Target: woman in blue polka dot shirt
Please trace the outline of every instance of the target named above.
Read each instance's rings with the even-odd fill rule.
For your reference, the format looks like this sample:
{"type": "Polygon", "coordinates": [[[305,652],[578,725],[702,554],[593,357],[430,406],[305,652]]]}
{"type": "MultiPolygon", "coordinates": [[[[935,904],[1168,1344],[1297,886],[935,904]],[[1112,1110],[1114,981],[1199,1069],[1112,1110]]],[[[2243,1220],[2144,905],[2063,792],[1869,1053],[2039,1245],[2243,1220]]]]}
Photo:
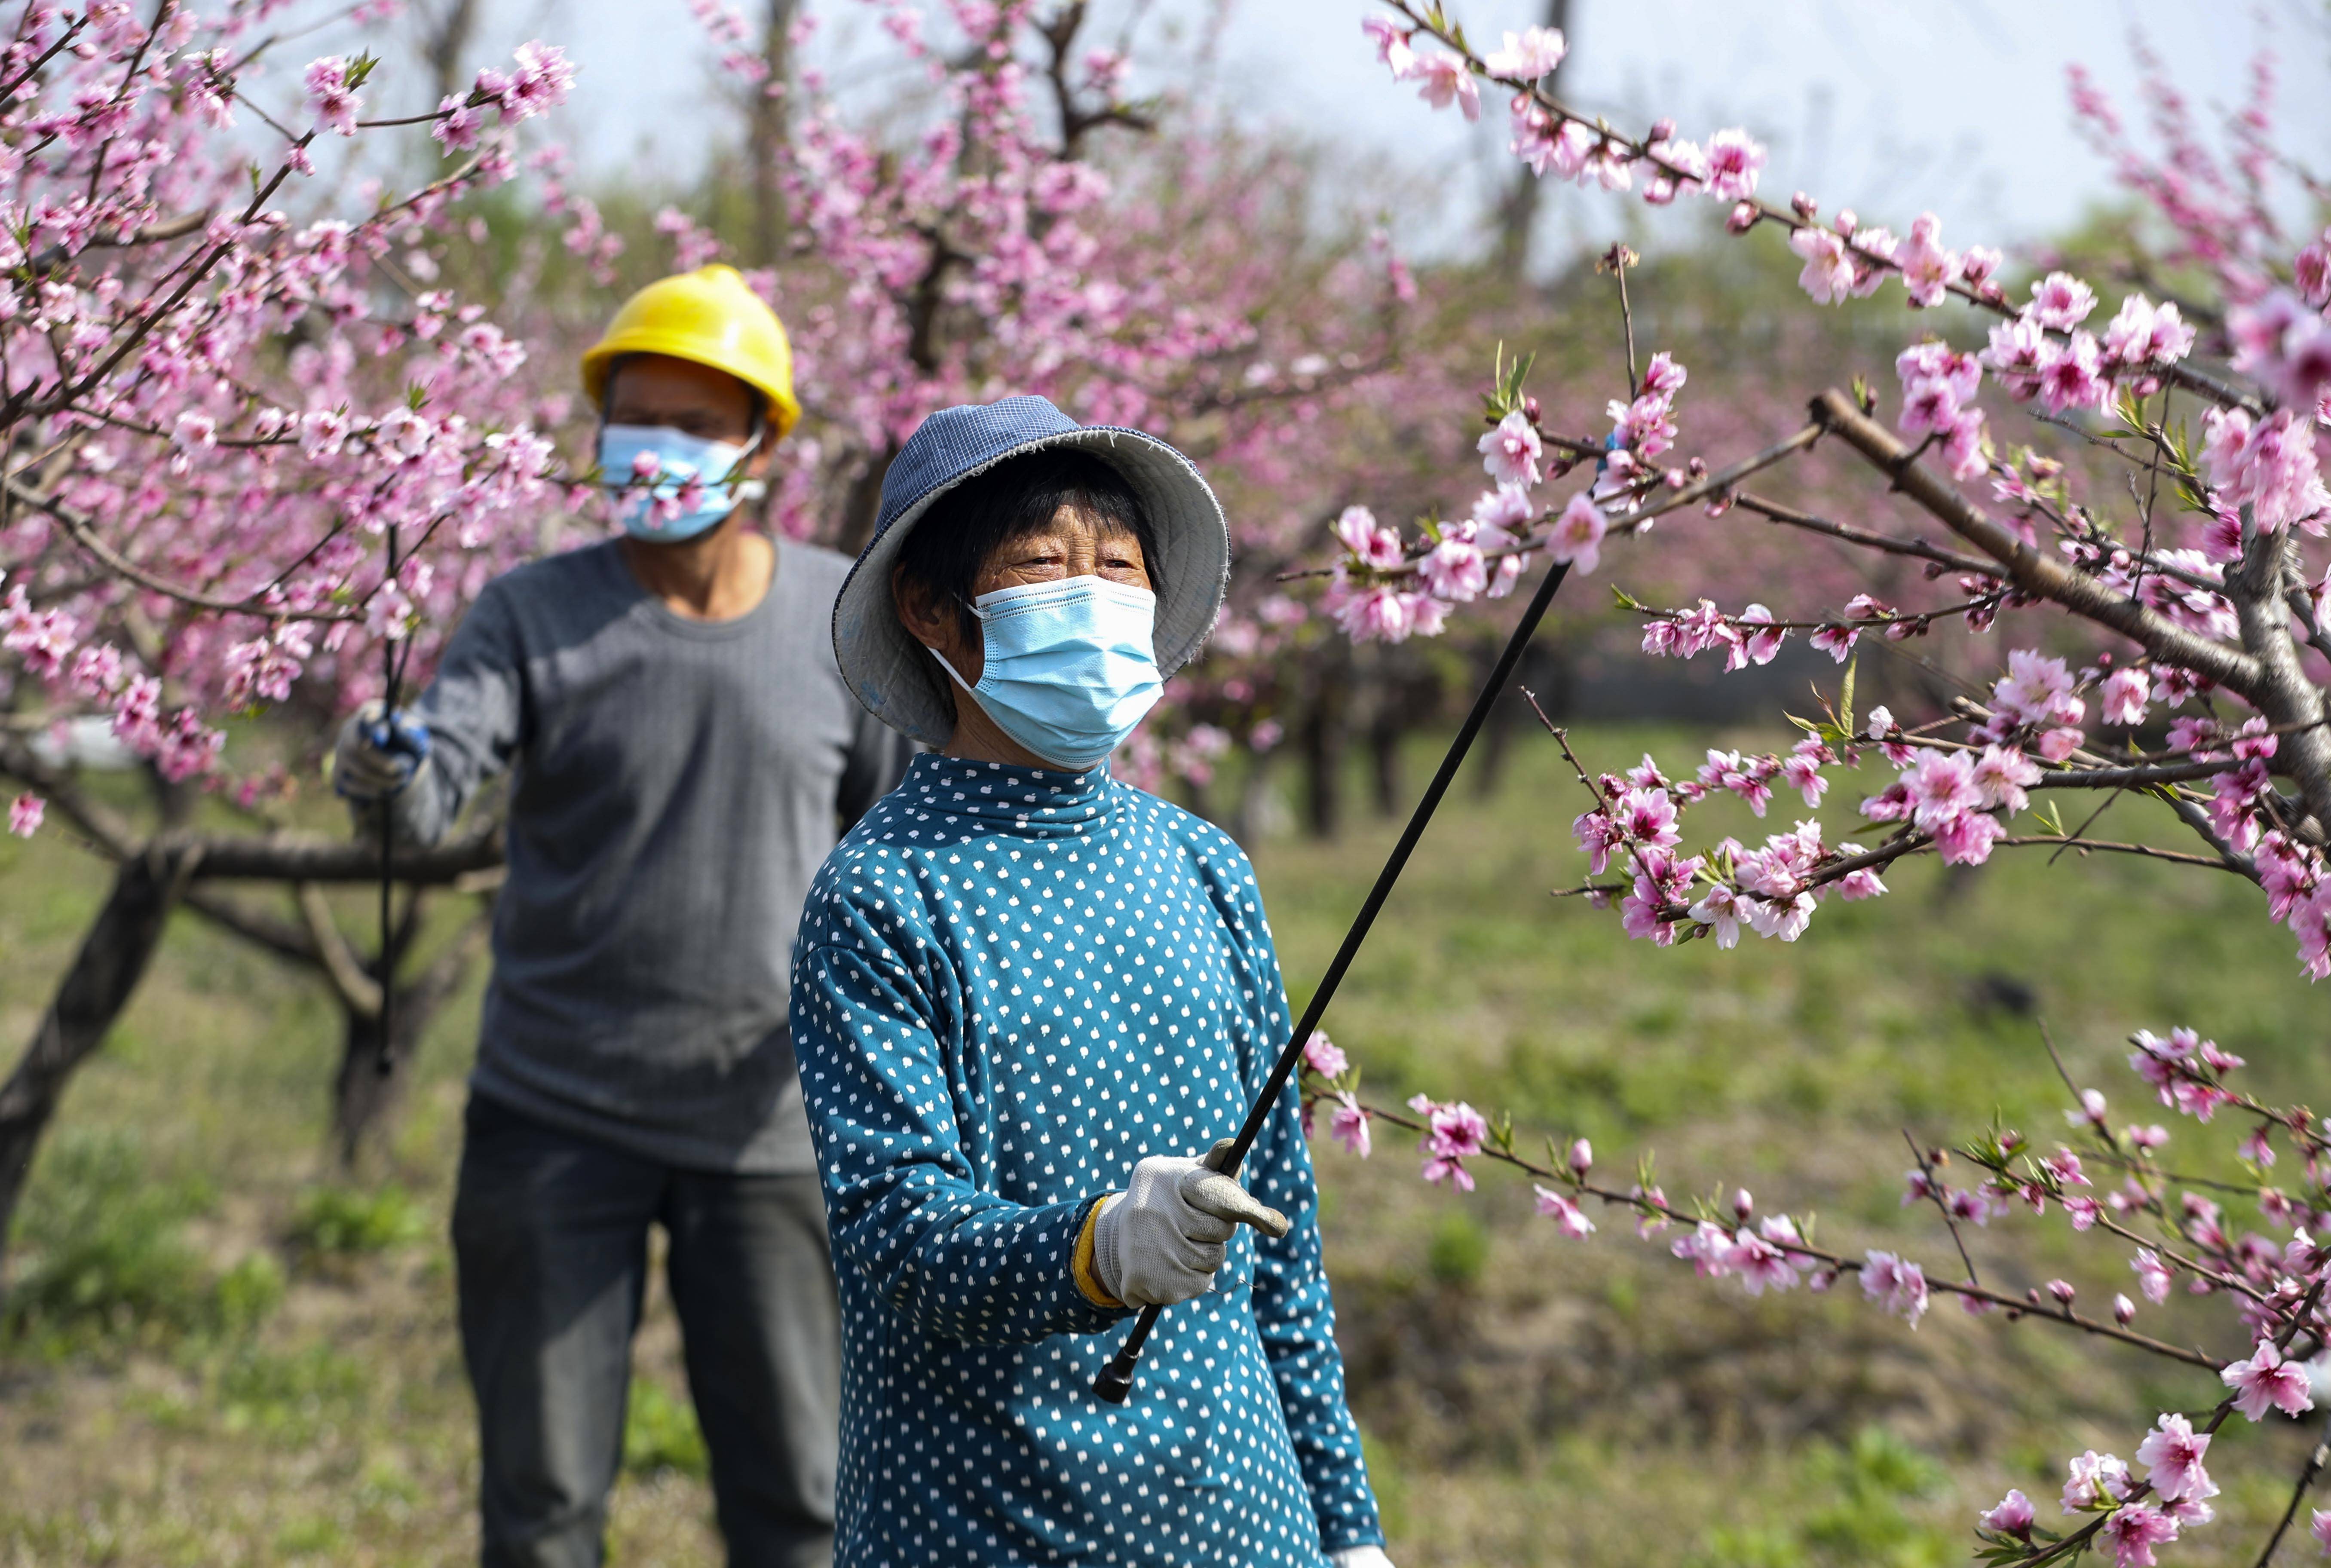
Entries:
{"type": "Polygon", "coordinates": [[[1186,459],[1140,432],[1078,426],[1041,398],[1013,398],[933,415],[892,463],[877,531],[836,604],[835,647],[843,674],[874,713],[934,747],[833,852],[812,890],[795,948],[792,1025],[831,1221],[845,1330],[836,1560],[845,1568],[1014,1563],[1390,1568],[1344,1384],[1317,1223],[1317,1191],[1290,1086],[1245,1162],[1251,1194],[1190,1158],[1237,1129],[1291,1025],[1251,867],[1233,841],[1190,814],[1109,777],[1105,760],[1203,638],[1219,607],[1228,552],[1220,507],[1186,459]],[[1129,1403],[1103,1404],[1090,1388],[1139,1304],[1166,1304],[1129,1403]]]}

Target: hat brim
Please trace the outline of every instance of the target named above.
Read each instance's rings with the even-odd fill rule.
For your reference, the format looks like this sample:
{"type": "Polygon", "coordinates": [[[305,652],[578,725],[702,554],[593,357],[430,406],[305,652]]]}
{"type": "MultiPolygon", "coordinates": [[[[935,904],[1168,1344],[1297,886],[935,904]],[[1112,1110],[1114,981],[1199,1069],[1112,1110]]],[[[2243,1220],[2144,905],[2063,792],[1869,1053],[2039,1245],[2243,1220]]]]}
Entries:
{"type": "Polygon", "coordinates": [[[1153,640],[1160,675],[1170,677],[1195,654],[1218,616],[1226,589],[1229,564],[1227,524],[1219,501],[1194,466],[1176,450],[1146,432],[1119,427],[1092,426],[1046,434],[1004,450],[918,496],[861,552],[837,596],[832,621],[833,648],[842,676],[863,707],[893,728],[933,746],[945,746],[954,732],[955,705],[937,661],[900,623],[892,596],[891,572],[906,538],[935,502],[954,487],[1010,459],[1036,451],[1066,446],[1090,451],[1121,473],[1152,521],[1158,557],[1152,575],[1161,583],[1153,640]]]}

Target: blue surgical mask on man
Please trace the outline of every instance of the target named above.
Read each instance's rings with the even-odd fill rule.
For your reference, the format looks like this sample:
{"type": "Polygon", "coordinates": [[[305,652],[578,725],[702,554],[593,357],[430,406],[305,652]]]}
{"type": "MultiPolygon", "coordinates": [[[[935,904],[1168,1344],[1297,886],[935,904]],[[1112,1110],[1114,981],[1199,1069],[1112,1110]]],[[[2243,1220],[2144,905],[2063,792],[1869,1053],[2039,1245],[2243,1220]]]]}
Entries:
{"type": "MultiPolygon", "coordinates": [[[[1156,596],[1147,590],[1089,575],[1001,589],[975,598],[971,606],[984,628],[985,663],[978,683],[966,687],[1004,733],[1042,760],[1080,773],[1100,764],[1126,739],[1160,698],[1163,686],[1152,647],[1156,596]]],[[[935,649],[933,654],[960,687],[966,683],[935,649]]]]}
{"type": "Polygon", "coordinates": [[[741,500],[757,499],[766,489],[759,480],[728,480],[759,445],[759,433],[742,445],[704,438],[666,426],[607,424],[600,432],[598,458],[601,479],[622,526],[633,537],[653,542],[680,542],[703,533],[726,518],[741,500]],[[671,505],[690,480],[699,481],[694,504],[672,512],[671,505]],[[654,459],[653,480],[640,479],[640,458],[654,459]]]}

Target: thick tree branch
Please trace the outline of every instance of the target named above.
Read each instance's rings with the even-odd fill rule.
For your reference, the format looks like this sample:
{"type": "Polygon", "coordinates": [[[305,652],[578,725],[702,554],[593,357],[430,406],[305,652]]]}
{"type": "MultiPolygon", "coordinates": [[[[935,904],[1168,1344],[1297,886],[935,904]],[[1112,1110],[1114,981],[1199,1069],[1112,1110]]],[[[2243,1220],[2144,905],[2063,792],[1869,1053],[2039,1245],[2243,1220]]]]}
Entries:
{"type": "Polygon", "coordinates": [[[305,881],[295,886],[295,898],[320,967],[347,1010],[366,1019],[378,1018],[382,1003],[381,984],[367,974],[338,927],[319,885],[305,881]]]}
{"type": "Polygon", "coordinates": [[[2321,692],[2306,678],[2290,630],[2289,610],[2281,590],[2288,544],[2287,530],[2257,528],[2249,506],[2242,509],[2243,558],[2227,577],[2227,593],[2235,608],[2245,644],[2260,667],[2256,690],[2243,693],[2272,725],[2298,727],[2282,738],[2275,765],[2295,781],[2315,825],[2309,836],[2318,841],[2331,826],[2331,733],[2321,726],[2326,714],[2321,692]]]}
{"type": "MultiPolygon", "coordinates": [[[[290,835],[208,840],[199,874],[205,878],[330,883],[371,882],[381,875],[381,864],[376,846],[368,842],[290,835]]],[[[393,861],[395,879],[422,885],[445,885],[466,874],[500,864],[503,854],[503,837],[499,824],[461,840],[427,849],[400,848],[393,861]]]]}
{"type": "Polygon", "coordinates": [[[21,738],[0,732],[0,774],[14,776],[36,789],[83,833],[115,860],[124,860],[138,848],[143,837],[128,821],[83,791],[71,770],[48,765],[21,738]]]}
{"type": "Polygon", "coordinates": [[[310,936],[300,927],[250,907],[228,894],[196,886],[190,887],[179,901],[212,922],[282,959],[313,965],[320,961],[310,936]]]}
{"type": "MultiPolygon", "coordinates": [[[[2260,660],[2190,632],[2038,550],[1990,517],[1940,477],[1912,461],[1915,454],[1886,429],[1860,411],[1847,394],[1832,387],[1812,402],[1812,417],[1894,480],[1894,486],[1956,534],[1995,560],[2016,586],[2128,637],[2160,658],[2192,670],[2260,707],[2268,684],[2260,660]]],[[[2278,722],[2288,716],[2269,713],[2278,722]]]]}
{"type": "Polygon", "coordinates": [[[102,537],[91,521],[53,498],[43,495],[11,477],[5,480],[8,499],[39,510],[55,520],[70,539],[112,573],[138,586],[197,608],[250,616],[271,622],[353,622],[362,619],[362,612],[340,608],[299,611],[250,598],[230,598],[190,588],[156,575],[123,556],[102,537]]]}

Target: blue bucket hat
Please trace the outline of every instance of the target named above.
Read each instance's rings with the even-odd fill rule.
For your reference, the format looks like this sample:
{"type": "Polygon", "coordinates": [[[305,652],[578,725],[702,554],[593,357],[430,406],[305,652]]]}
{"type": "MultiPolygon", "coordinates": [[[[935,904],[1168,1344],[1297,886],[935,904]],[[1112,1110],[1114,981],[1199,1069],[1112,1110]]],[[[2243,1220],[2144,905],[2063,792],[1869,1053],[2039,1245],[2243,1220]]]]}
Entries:
{"type": "Polygon", "coordinates": [[[1042,449],[1069,446],[1089,452],[1115,468],[1139,499],[1153,525],[1158,558],[1152,575],[1161,582],[1153,641],[1160,674],[1169,677],[1194,655],[1215,620],[1225,594],[1229,556],[1226,522],[1218,499],[1190,461],[1156,436],[1126,427],[1080,425],[1042,396],[1016,394],[988,404],[952,406],[929,415],[908,440],[885,473],[876,528],[840,591],[832,618],[833,649],[842,675],[862,705],[888,725],[930,746],[945,746],[953,731],[955,706],[937,662],[899,621],[891,592],[892,568],[906,537],[947,490],[1012,457],[1042,449]]]}

